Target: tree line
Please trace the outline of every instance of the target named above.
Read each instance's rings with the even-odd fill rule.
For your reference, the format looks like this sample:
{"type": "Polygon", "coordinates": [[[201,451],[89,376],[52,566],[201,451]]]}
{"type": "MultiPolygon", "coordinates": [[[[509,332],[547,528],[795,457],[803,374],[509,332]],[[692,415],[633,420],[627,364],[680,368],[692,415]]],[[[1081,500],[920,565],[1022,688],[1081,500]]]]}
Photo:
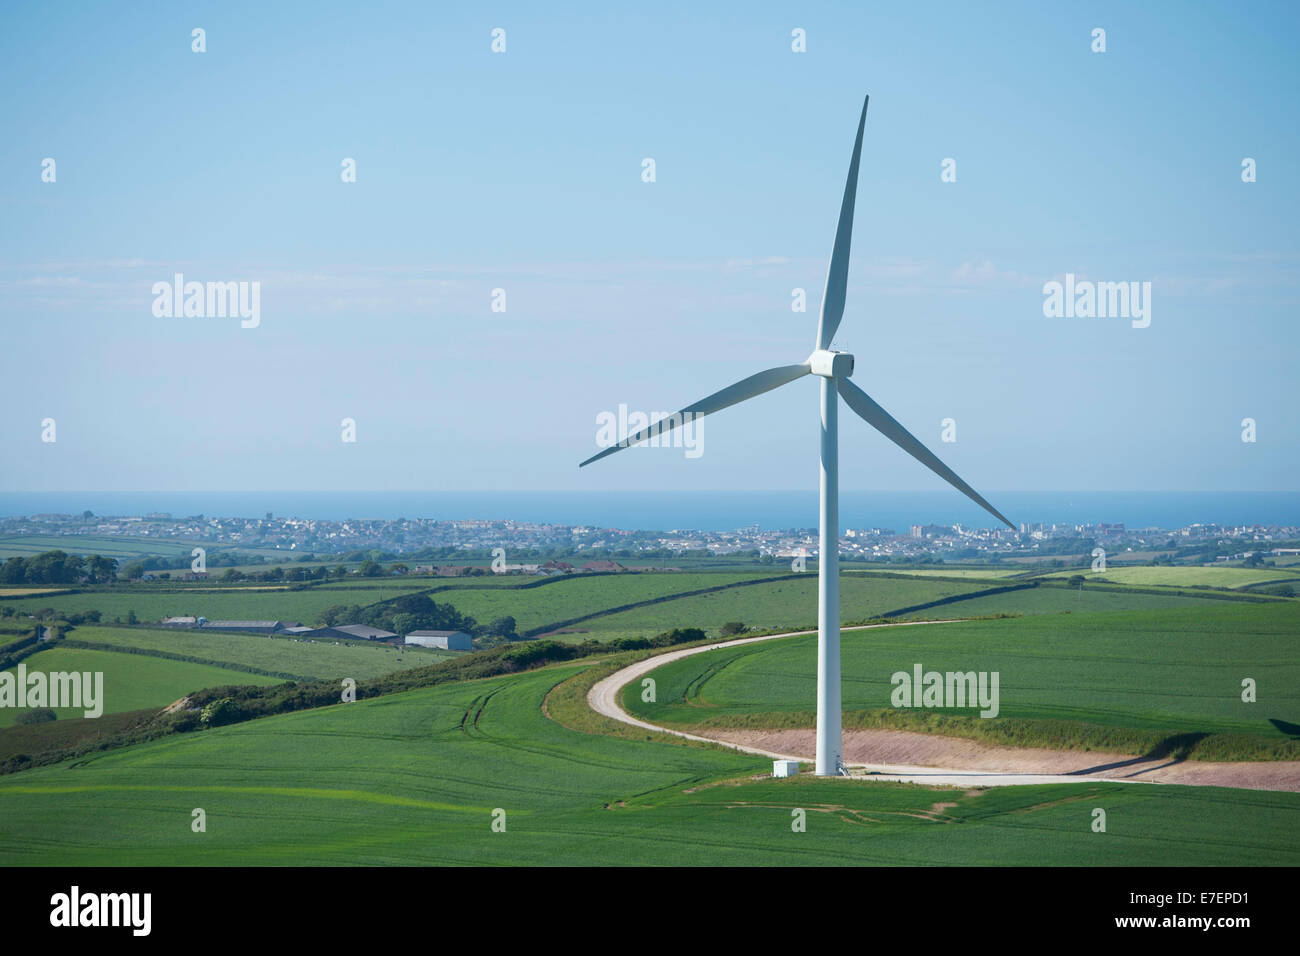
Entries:
{"type": "Polygon", "coordinates": [[[38,585],[92,583],[107,583],[113,581],[117,573],[118,563],[116,559],[107,558],[97,554],[88,556],[68,554],[60,550],[52,550],[27,558],[16,556],[8,558],[0,567],[0,585],[38,585]]]}

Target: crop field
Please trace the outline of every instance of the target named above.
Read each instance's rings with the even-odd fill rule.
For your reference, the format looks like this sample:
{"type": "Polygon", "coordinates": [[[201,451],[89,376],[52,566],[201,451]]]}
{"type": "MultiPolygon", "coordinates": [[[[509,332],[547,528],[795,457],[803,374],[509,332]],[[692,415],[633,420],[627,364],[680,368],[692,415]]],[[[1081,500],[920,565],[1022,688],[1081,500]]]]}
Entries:
{"type": "MultiPolygon", "coordinates": [[[[571,638],[605,640],[621,636],[648,636],[675,627],[699,627],[714,633],[724,622],[739,621],[748,627],[766,629],[786,627],[797,629],[816,625],[817,609],[817,575],[806,576],[679,599],[650,606],[597,617],[575,626],[571,638]]],[[[841,612],[843,621],[864,619],[907,607],[985,590],[988,585],[977,582],[959,582],[885,577],[876,575],[843,576],[841,583],[841,612]]]]}
{"type": "MultiPolygon", "coordinates": [[[[1136,611],[1174,608],[1218,607],[1228,602],[1211,596],[1182,593],[1152,594],[1139,591],[1127,591],[1120,587],[1091,587],[1085,584],[1082,589],[1058,586],[1042,586],[971,598],[938,607],[898,615],[899,620],[933,620],[941,618],[976,617],[998,614],[1057,614],[1111,611],[1136,611]]],[[[1001,586],[1014,586],[1015,582],[1001,582],[1001,586]]]]}
{"type": "MultiPolygon", "coordinates": [[[[166,616],[192,614],[212,619],[277,620],[315,624],[324,610],[335,605],[367,605],[422,591],[483,623],[506,615],[514,617],[520,634],[543,633],[563,625],[560,639],[579,640],[653,635],[677,627],[700,627],[714,633],[724,622],[739,621],[751,628],[808,627],[816,621],[816,573],[770,580],[781,571],[620,574],[564,578],[522,588],[536,579],[515,575],[457,579],[369,579],[333,582],[294,590],[282,585],[229,586],[144,584],[12,597],[0,603],[23,615],[50,608],[63,614],[99,609],[105,622],[126,621],[132,611],[141,623],[157,622],[166,616]],[[708,594],[688,594],[706,588],[723,588],[708,594]],[[657,602],[624,610],[628,604],[657,602]]],[[[1124,585],[1034,588],[994,595],[964,598],[995,587],[1015,586],[1014,578],[979,578],[974,568],[955,579],[942,574],[846,572],[840,581],[843,620],[856,621],[891,614],[915,620],[1005,614],[1135,610],[1206,605],[1212,592],[1125,593],[1124,585]],[[902,609],[938,601],[946,603],[899,615],[902,609]]]]}
{"type": "Polygon", "coordinates": [[[27,557],[56,549],[71,553],[87,555],[96,553],[109,558],[115,558],[124,563],[146,556],[174,557],[184,555],[188,557],[195,544],[186,542],[155,539],[134,538],[123,536],[51,535],[0,535],[0,560],[13,556],[27,557]]]}
{"type": "Polygon", "coordinates": [[[355,597],[368,596],[370,600],[354,603],[369,603],[401,593],[425,590],[445,584],[456,579],[405,576],[405,577],[364,578],[352,577],[342,580],[333,580],[314,585],[314,589],[326,592],[340,591],[354,593],[355,597]]]}
{"type": "MultiPolygon", "coordinates": [[[[193,691],[216,686],[280,683],[279,680],[236,670],[134,654],[124,654],[105,651],[55,647],[29,656],[23,662],[28,673],[60,671],[103,672],[104,714],[136,710],[150,707],[161,708],[193,691]]],[[[0,707],[0,727],[7,727],[13,724],[21,710],[0,707]]],[[[59,718],[82,717],[85,711],[80,708],[57,708],[59,718]]]]}
{"type": "MultiPolygon", "coordinates": [[[[449,590],[430,595],[436,601],[450,603],[482,623],[507,614],[514,617],[521,632],[632,603],[662,598],[694,590],[758,581],[777,576],[769,572],[731,573],[682,572],[588,576],[576,576],[525,589],[481,588],[449,590]]],[[[762,584],[734,589],[739,593],[749,593],[759,589],[778,586],[762,584]]],[[[516,582],[529,580],[515,577],[516,582]]]]}
{"type": "MultiPolygon", "coordinates": [[[[1237,733],[1284,741],[1300,722],[1300,656],[1295,652],[1300,628],[1300,605],[1224,603],[1200,609],[1041,616],[842,633],[843,706],[847,711],[891,708],[892,674],[922,664],[924,671],[999,672],[1000,719],[1062,720],[1185,733],[1237,733]],[[1258,703],[1242,702],[1242,678],[1257,681],[1258,703]]],[[[641,702],[638,686],[629,685],[622,699],[627,710],[657,724],[695,725],[712,717],[789,712],[812,713],[816,697],[816,638],[812,635],[711,652],[674,662],[654,671],[658,703],[641,702]]]]}
{"type": "Polygon", "coordinates": [[[771,573],[690,573],[575,576],[528,588],[517,587],[538,579],[512,575],[466,579],[366,580],[362,582],[336,582],[295,590],[257,586],[213,586],[181,587],[157,585],[116,586],[68,594],[42,595],[3,602],[17,613],[28,614],[47,607],[63,613],[100,609],[105,621],[124,620],[132,610],[141,622],[156,622],[167,616],[193,614],[215,620],[296,620],[311,625],[322,611],[336,605],[367,605],[436,587],[430,598],[440,603],[449,603],[483,623],[504,615],[514,616],[521,631],[601,610],[698,589],[770,578],[771,573]]]}
{"type": "MultiPolygon", "coordinates": [[[[223,547],[208,541],[122,535],[0,535],[0,561],[11,556],[27,557],[52,550],[84,555],[96,554],[116,559],[123,565],[145,557],[185,558],[188,563],[193,547],[205,547],[211,552],[218,549],[247,557],[258,556],[270,563],[246,565],[249,569],[262,570],[278,564],[286,567],[299,564],[297,551],[267,547],[223,547]]],[[[321,561],[332,567],[343,561],[321,561]]]]}
{"type": "Polygon", "coordinates": [[[919,577],[932,577],[965,578],[992,580],[1003,579],[1026,574],[1025,568],[1011,567],[919,569],[899,567],[865,568],[856,568],[842,567],[841,575],[885,573],[919,577]]]}
{"type": "Polygon", "coordinates": [[[733,752],[577,732],[542,715],[543,696],[559,681],[583,668],[568,666],[397,694],[183,735],[90,756],[72,773],[57,765],[0,777],[0,865],[357,864],[850,865],[1027,864],[1052,865],[1295,865],[1300,862],[1300,795],[1202,788],[1089,783],[965,792],[887,783],[808,778],[752,779],[771,764],[733,752]],[[1090,831],[1091,808],[1105,806],[1110,823],[1104,840],[1090,831]],[[191,810],[206,810],[206,833],[191,832],[191,810]],[[791,832],[792,811],[807,810],[806,833],[791,832]],[[494,811],[504,814],[505,832],[493,832],[494,811]]]}
{"type": "Polygon", "coordinates": [[[101,627],[83,625],[68,633],[68,639],[97,645],[106,649],[131,648],[181,655],[228,667],[294,675],[296,679],[328,679],[348,677],[360,680],[378,677],[394,671],[429,665],[456,656],[456,652],[410,647],[396,648],[378,644],[304,640],[280,637],[173,630],[101,627]]]}
{"type": "MultiPolygon", "coordinates": [[[[183,589],[139,585],[128,587],[119,586],[70,594],[29,598],[4,602],[18,613],[31,613],[44,608],[53,608],[62,613],[77,612],[94,609],[102,611],[104,621],[125,620],[132,610],[141,622],[156,622],[167,616],[196,615],[215,620],[295,620],[311,625],[322,611],[334,605],[369,604],[379,600],[378,592],[369,590],[328,590],[313,588],[298,590],[269,589],[254,587],[203,587],[183,589]]],[[[384,593],[387,598],[398,596],[396,589],[384,593]]]]}
{"type": "Polygon", "coordinates": [[[1095,575],[1078,570],[1055,573],[1055,577],[1084,573],[1086,578],[1104,578],[1115,583],[1146,586],[1204,586],[1220,588],[1239,588],[1270,581],[1294,581],[1300,584],[1300,572],[1265,568],[1181,566],[1146,566],[1124,567],[1108,566],[1106,571],[1095,575]]]}

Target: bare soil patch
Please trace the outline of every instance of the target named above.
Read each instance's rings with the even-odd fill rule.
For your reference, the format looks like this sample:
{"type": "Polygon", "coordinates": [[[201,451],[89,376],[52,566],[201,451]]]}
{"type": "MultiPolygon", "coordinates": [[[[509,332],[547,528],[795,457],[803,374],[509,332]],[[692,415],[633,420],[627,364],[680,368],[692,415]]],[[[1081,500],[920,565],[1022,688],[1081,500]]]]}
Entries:
{"type": "MultiPolygon", "coordinates": [[[[971,740],[908,731],[871,729],[844,731],[844,763],[952,769],[966,772],[1079,775],[1083,779],[1126,779],[1179,784],[1300,792],[1300,762],[1265,761],[1239,762],[1176,761],[1102,752],[995,746],[971,740]]],[[[813,759],[815,752],[814,730],[753,730],[709,729],[692,731],[715,740],[813,759]]]]}

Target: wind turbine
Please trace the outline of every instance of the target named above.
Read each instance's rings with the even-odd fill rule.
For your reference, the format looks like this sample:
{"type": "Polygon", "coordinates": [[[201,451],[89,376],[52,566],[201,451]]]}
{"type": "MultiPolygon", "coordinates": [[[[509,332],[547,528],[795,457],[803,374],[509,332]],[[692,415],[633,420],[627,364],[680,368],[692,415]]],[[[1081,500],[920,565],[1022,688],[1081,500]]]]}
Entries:
{"type": "Polygon", "coordinates": [[[820,503],[816,775],[843,774],[842,752],[838,546],[838,488],[837,393],[863,420],[1014,531],[1014,526],[861,389],[849,380],[855,367],[853,355],[829,349],[844,312],[852,226],[863,133],[869,97],[865,97],[840,212],[819,319],[815,351],[802,363],[774,368],[754,374],[632,434],[581,463],[582,468],[621,449],[666,432],[694,418],[716,412],[779,387],[809,374],[820,377],[820,503]]]}

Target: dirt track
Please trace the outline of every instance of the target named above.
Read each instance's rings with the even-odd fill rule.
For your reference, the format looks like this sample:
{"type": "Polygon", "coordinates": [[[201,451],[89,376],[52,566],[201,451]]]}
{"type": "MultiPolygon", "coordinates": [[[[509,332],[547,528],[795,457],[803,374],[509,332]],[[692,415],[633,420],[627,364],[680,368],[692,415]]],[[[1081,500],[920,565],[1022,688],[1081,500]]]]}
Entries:
{"type": "MultiPolygon", "coordinates": [[[[844,733],[844,761],[854,778],[911,782],[956,786],[1000,786],[1035,783],[1076,783],[1088,780],[1134,783],[1167,783],[1300,792],[1300,762],[1211,762],[1154,760],[1122,754],[992,746],[976,741],[906,731],[858,730],[844,733]]],[[[625,712],[618,702],[618,692],[628,683],[669,662],[710,650],[814,633],[805,631],[728,641],[674,651],[637,662],[596,683],[589,692],[588,703],[598,713],[635,726],[696,740],[722,743],[742,751],[772,758],[811,760],[816,748],[814,730],[712,730],[689,733],[647,723],[625,712]]],[[[912,622],[868,627],[917,626],[912,622]]]]}
{"type": "MultiPolygon", "coordinates": [[[[1151,782],[1300,792],[1300,762],[1223,762],[1153,760],[1129,755],[1080,751],[994,746],[966,739],[895,730],[851,730],[844,733],[844,761],[849,765],[905,767],[914,774],[917,768],[944,768],[945,773],[1058,775],[1138,782],[1151,782]]],[[[816,749],[813,729],[764,731],[718,730],[702,731],[703,736],[760,750],[796,755],[810,761],[816,749]]]]}

